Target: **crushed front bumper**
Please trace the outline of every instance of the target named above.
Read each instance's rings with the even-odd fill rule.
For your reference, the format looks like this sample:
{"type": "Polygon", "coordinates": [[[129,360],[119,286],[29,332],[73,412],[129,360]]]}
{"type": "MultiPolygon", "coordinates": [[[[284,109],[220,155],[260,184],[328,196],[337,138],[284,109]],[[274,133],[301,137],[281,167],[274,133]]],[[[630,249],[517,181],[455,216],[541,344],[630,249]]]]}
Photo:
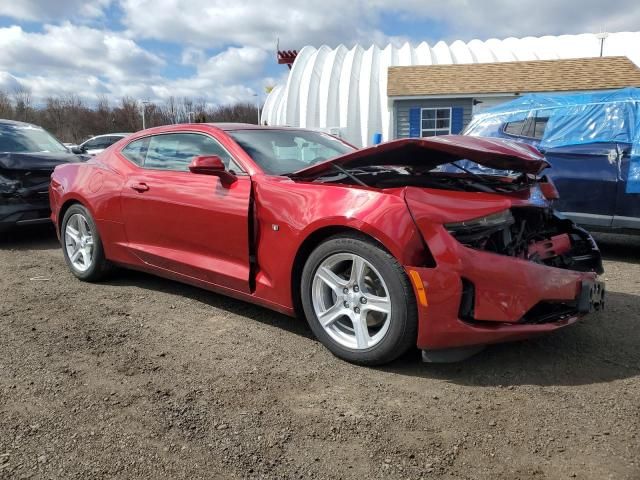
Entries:
{"type": "Polygon", "coordinates": [[[427,301],[418,301],[419,323],[417,345],[419,349],[434,350],[502,342],[522,339],[550,332],[574,323],[589,311],[601,309],[604,305],[604,285],[593,272],[581,272],[546,266],[521,259],[467,248],[451,238],[443,235],[438,242],[430,245],[436,264],[434,268],[416,267],[406,267],[418,296],[415,271],[419,276],[427,301]]]}

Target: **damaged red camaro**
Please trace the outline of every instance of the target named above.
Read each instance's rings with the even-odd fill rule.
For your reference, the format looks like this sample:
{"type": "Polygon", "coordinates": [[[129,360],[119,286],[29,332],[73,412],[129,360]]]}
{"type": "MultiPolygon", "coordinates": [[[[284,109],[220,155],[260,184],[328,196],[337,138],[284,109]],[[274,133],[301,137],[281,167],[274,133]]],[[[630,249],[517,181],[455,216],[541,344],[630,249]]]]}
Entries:
{"type": "Polygon", "coordinates": [[[329,135],[307,130],[231,124],[202,124],[161,127],[140,132],[114,145],[87,163],[62,165],[55,169],[50,188],[52,218],[57,226],[67,264],[78,278],[92,282],[103,278],[114,265],[146,271],[242,299],[291,315],[303,315],[320,341],[337,356],[360,364],[380,364],[393,360],[413,346],[424,350],[426,359],[441,359],[449,352],[471,353],[474,347],[547,333],[575,322],[583,315],[604,305],[604,286],[597,278],[603,268],[599,251],[590,234],[555,213],[550,204],[557,192],[542,173],[548,164],[535,148],[502,140],[452,136],[398,140],[359,151],[329,135]],[[504,176],[473,173],[456,162],[466,158],[488,168],[504,170],[504,176]]]}

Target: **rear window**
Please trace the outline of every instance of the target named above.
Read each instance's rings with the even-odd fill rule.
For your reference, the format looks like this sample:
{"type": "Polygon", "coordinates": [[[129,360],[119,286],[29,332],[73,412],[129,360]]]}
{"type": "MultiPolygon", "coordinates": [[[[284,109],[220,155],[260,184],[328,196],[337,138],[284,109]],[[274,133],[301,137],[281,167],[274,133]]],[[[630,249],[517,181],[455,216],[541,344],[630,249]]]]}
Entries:
{"type": "Polygon", "coordinates": [[[149,147],[150,137],[146,137],[129,143],[126,147],[122,149],[122,154],[128,159],[135,164],[139,166],[143,165],[149,147]]]}

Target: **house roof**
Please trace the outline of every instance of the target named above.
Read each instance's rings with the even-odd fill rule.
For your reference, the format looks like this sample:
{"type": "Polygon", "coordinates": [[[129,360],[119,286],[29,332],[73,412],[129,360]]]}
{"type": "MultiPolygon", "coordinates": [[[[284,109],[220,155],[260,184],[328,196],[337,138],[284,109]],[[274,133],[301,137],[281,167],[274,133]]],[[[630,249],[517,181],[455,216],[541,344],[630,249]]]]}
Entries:
{"type": "Polygon", "coordinates": [[[631,86],[640,86],[640,69],[626,57],[622,56],[604,57],[506,62],[440,65],[403,66],[388,67],[388,96],[462,95],[539,92],[600,90],[621,88],[631,86]]]}

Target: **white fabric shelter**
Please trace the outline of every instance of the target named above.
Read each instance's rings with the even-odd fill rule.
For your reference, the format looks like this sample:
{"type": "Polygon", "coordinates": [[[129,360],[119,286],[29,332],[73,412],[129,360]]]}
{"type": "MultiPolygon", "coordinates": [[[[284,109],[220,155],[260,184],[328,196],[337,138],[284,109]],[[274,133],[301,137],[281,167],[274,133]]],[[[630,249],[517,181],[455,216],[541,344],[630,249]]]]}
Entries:
{"type": "MultiPolygon", "coordinates": [[[[456,41],[450,44],[441,41],[432,46],[424,42],[416,46],[405,44],[399,47],[388,45],[383,48],[372,46],[365,49],[359,44],[348,50],[343,44],[334,49],[324,46],[318,48],[306,46],[299,52],[290,72],[286,85],[277,85],[266,99],[261,118],[262,123],[324,129],[336,133],[357,146],[371,145],[373,133],[380,132],[384,140],[389,140],[392,131],[390,107],[387,95],[387,70],[389,66],[477,63],[595,57],[600,56],[601,40],[597,34],[571,35],[480,40],[456,41]]],[[[640,67],[640,32],[609,33],[604,41],[603,56],[626,56],[640,67]]]]}

